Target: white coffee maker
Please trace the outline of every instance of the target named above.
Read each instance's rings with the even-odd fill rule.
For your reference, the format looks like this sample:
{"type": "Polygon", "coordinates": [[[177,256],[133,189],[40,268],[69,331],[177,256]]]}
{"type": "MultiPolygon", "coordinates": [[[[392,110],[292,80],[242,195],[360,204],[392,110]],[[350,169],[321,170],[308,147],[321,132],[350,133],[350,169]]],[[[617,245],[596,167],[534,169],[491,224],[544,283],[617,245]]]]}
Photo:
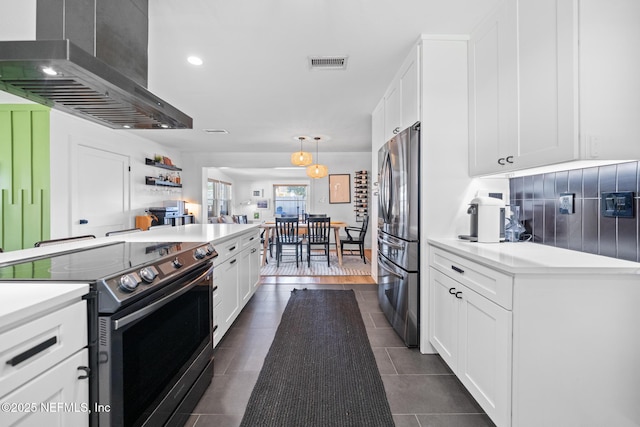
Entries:
{"type": "Polygon", "coordinates": [[[470,236],[460,236],[460,238],[483,243],[497,243],[505,240],[505,203],[500,199],[491,197],[479,196],[471,200],[467,213],[470,214],[470,236]]]}

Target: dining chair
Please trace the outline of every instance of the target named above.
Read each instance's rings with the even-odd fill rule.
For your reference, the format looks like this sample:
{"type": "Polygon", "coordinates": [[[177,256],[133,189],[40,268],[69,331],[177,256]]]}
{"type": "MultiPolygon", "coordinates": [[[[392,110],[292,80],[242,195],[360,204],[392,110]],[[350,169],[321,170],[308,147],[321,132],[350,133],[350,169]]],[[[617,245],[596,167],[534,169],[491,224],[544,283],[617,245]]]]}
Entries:
{"type": "MultiPolygon", "coordinates": [[[[362,227],[345,227],[345,229],[347,236],[340,239],[341,247],[341,253],[343,257],[344,255],[345,245],[357,245],[359,250],[359,254],[365,264],[366,264],[366,259],[364,253],[364,244],[369,222],[369,218],[366,214],[363,218],[362,227]],[[357,237],[352,236],[350,232],[358,233],[357,237]]],[[[353,249],[347,249],[351,252],[350,255],[353,255],[353,249]]]]}
{"type": "Polygon", "coordinates": [[[116,230],[105,233],[105,236],[109,237],[110,236],[122,234],[126,234],[131,233],[144,231],[140,228],[129,228],[131,229],[116,230]]]}
{"type": "MultiPolygon", "coordinates": [[[[321,256],[326,256],[327,260],[327,265],[330,266],[330,254],[329,250],[330,240],[330,234],[331,226],[329,217],[310,217],[308,220],[308,232],[306,240],[307,242],[307,258],[308,266],[310,267],[313,246],[322,246],[324,252],[321,256]]],[[[318,256],[317,254],[312,256],[318,256]]]]}
{"type": "Polygon", "coordinates": [[[276,226],[276,252],[277,266],[278,268],[283,254],[283,248],[287,246],[295,246],[296,267],[299,267],[299,259],[302,260],[302,237],[299,236],[299,224],[298,217],[293,217],[275,218],[276,226]]]}
{"type": "Polygon", "coordinates": [[[34,244],[34,247],[40,247],[53,245],[82,240],[94,239],[97,237],[94,235],[81,235],[72,237],[55,239],[39,241],[34,244]]]}

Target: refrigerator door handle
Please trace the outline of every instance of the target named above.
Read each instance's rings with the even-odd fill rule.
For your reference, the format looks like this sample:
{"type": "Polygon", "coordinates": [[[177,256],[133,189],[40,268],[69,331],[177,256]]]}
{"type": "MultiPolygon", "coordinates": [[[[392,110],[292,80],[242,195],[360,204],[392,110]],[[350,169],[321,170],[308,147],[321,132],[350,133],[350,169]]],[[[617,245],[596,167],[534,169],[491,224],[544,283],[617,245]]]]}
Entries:
{"type": "Polygon", "coordinates": [[[389,215],[391,203],[390,182],[391,167],[390,154],[386,151],[382,165],[381,169],[380,178],[380,192],[381,196],[379,200],[379,204],[382,218],[385,223],[389,223],[389,215]]]}
{"type": "Polygon", "coordinates": [[[386,264],[381,258],[378,258],[378,265],[384,270],[390,274],[402,280],[406,280],[404,276],[390,269],[386,264]]]}
{"type": "Polygon", "coordinates": [[[401,245],[393,243],[385,239],[380,236],[378,236],[378,242],[390,247],[390,248],[395,249],[404,249],[404,245],[401,245]]]}

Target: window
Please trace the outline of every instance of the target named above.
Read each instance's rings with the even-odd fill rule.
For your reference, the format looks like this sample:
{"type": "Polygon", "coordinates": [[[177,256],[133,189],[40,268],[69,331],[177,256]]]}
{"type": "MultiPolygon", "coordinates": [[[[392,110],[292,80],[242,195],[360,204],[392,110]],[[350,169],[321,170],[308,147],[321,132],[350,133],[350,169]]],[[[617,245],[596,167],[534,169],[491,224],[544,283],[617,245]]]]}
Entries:
{"type": "Polygon", "coordinates": [[[274,185],[274,212],[276,216],[293,215],[301,215],[307,212],[308,185],[274,185]]]}
{"type": "Polygon", "coordinates": [[[207,200],[208,218],[216,217],[222,215],[231,215],[232,188],[232,184],[225,182],[212,179],[209,179],[207,185],[207,200]]]}

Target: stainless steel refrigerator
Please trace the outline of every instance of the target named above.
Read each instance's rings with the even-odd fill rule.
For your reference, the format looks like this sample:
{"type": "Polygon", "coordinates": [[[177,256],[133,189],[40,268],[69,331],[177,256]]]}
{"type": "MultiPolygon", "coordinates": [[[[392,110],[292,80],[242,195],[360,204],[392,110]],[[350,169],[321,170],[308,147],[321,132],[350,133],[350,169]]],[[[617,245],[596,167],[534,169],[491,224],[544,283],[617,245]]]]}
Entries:
{"type": "Polygon", "coordinates": [[[378,152],[379,173],[378,222],[378,293],[379,303],[389,322],[408,347],[419,346],[419,308],[420,212],[420,123],[418,122],[392,138],[378,152]]]}

